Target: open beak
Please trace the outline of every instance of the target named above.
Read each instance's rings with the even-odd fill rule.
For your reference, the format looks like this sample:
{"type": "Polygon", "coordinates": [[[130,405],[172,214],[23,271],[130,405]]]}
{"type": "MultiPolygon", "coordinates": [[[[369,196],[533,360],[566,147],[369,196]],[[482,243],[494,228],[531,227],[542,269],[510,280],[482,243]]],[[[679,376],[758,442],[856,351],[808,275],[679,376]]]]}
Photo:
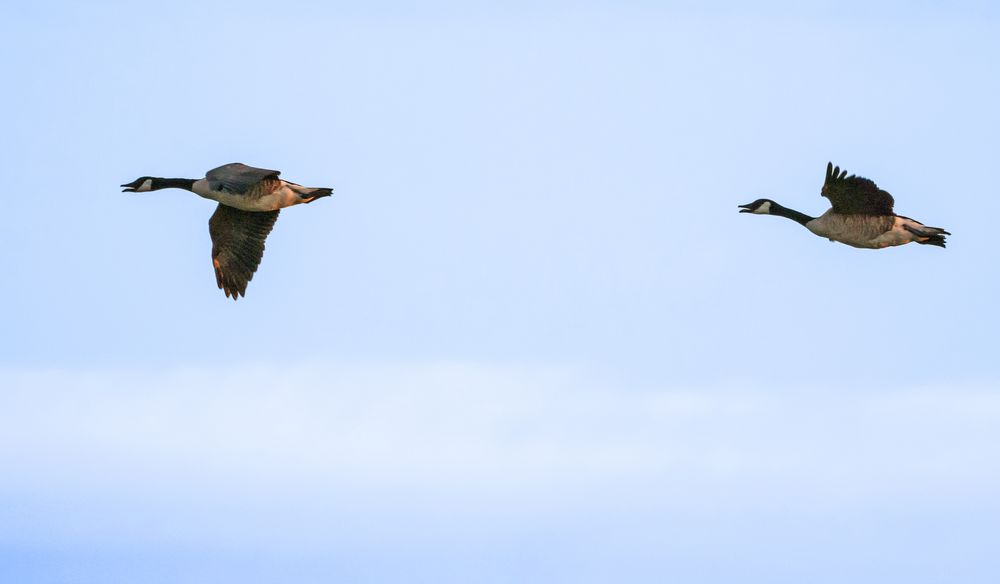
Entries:
{"type": "Polygon", "coordinates": [[[744,205],[739,205],[740,211],[738,212],[743,213],[748,213],[752,212],[751,208],[751,204],[742,204],[744,205]]]}
{"type": "Polygon", "coordinates": [[[141,180],[137,180],[130,183],[122,184],[123,190],[122,192],[136,192],[136,190],[140,185],[142,181],[141,180]]]}

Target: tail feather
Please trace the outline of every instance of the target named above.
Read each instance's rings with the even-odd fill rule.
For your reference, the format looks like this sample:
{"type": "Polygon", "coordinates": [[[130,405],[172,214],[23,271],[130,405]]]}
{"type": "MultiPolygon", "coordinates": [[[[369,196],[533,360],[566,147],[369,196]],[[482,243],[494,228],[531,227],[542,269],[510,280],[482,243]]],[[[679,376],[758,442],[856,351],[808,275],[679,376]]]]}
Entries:
{"type": "Polygon", "coordinates": [[[924,239],[917,239],[916,242],[920,244],[938,246],[944,248],[946,247],[946,241],[944,235],[934,235],[928,237],[924,239]]]}
{"type": "Polygon", "coordinates": [[[332,195],[333,189],[324,187],[322,188],[317,188],[307,189],[310,191],[307,195],[313,198],[313,199],[332,195]]]}
{"type": "Polygon", "coordinates": [[[319,198],[332,195],[333,189],[322,187],[317,188],[305,187],[289,183],[289,186],[307,203],[319,198]]]}
{"type": "Polygon", "coordinates": [[[920,225],[919,227],[909,225],[905,225],[904,228],[916,237],[915,241],[920,244],[938,246],[943,248],[946,247],[946,235],[951,235],[949,232],[941,228],[920,225]]]}

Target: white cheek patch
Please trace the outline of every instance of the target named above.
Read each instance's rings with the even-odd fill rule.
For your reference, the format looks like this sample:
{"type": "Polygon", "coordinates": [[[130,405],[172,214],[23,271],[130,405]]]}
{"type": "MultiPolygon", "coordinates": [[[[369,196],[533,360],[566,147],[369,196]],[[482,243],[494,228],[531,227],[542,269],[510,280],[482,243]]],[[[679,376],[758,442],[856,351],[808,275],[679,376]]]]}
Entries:
{"type": "Polygon", "coordinates": [[[146,192],[151,191],[152,179],[147,179],[135,190],[138,192],[146,192]]]}
{"type": "Polygon", "coordinates": [[[770,214],[771,203],[770,201],[766,201],[753,211],[754,214],[770,214]]]}

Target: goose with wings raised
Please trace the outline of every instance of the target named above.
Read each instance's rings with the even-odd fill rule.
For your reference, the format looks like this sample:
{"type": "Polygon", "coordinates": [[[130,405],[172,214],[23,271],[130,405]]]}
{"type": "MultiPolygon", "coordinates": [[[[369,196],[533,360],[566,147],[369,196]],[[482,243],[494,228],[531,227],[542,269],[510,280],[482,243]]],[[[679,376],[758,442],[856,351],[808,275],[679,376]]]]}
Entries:
{"type": "Polygon", "coordinates": [[[945,236],[951,234],[940,228],[926,226],[915,220],[893,213],[894,200],[892,196],[869,179],[851,175],[828,162],[825,182],[820,194],[828,198],[832,207],[819,217],[813,217],[801,212],[784,207],[769,199],[759,199],[751,203],[739,206],[742,213],[775,215],[791,219],[801,224],[814,234],[858,248],[879,249],[914,242],[921,244],[945,247],[945,236]]]}
{"type": "Polygon", "coordinates": [[[264,243],[282,208],[309,202],[332,194],[332,188],[310,188],[280,179],[279,171],[257,168],[238,163],[230,163],[208,171],[204,179],[162,178],[145,176],[123,185],[123,192],[146,192],[169,188],[181,188],[220,203],[209,221],[209,230],[212,242],[212,259],[218,287],[235,300],[244,295],[248,284],[260,263],[265,248],[264,243]]]}

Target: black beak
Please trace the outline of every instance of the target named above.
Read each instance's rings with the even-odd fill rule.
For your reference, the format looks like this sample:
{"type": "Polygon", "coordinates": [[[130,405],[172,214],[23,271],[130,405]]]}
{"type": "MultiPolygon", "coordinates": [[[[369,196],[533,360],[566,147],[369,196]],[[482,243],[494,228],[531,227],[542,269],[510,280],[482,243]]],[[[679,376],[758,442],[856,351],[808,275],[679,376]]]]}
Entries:
{"type": "Polygon", "coordinates": [[[740,211],[738,212],[743,213],[748,213],[752,212],[751,205],[753,204],[742,204],[744,205],[739,205],[740,211]]]}
{"type": "Polygon", "coordinates": [[[142,179],[138,179],[130,183],[119,185],[122,187],[124,187],[122,192],[136,192],[137,187],[142,183],[142,179]]]}

